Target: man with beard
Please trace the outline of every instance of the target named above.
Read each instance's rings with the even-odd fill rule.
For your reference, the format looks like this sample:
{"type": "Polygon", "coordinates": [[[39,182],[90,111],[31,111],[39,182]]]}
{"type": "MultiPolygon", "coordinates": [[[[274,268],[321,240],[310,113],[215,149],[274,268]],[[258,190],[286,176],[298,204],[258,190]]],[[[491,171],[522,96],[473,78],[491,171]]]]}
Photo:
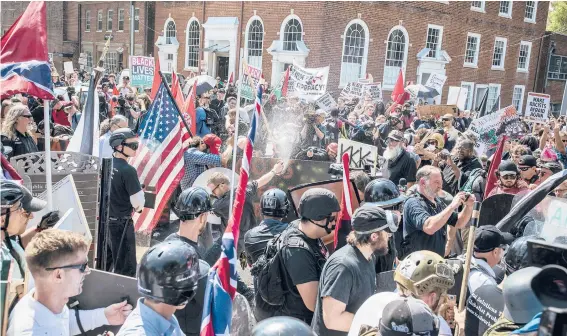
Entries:
{"type": "Polygon", "coordinates": [[[498,179],[496,187],[490,193],[487,198],[493,195],[506,193],[509,194],[517,194],[524,190],[528,190],[528,184],[520,178],[520,172],[516,165],[513,161],[506,160],[501,162],[496,173],[498,179]]]}
{"type": "Polygon", "coordinates": [[[460,140],[456,147],[457,153],[457,157],[453,158],[449,155],[442,166],[443,190],[452,195],[456,194],[458,192],[459,188],[465,186],[470,176],[473,180],[474,178],[472,189],[478,202],[483,200],[483,196],[484,184],[480,182],[484,179],[479,174],[478,169],[482,170],[482,164],[479,159],[475,156],[474,146],[474,142],[468,139],[460,140]]]}
{"type": "Polygon", "coordinates": [[[387,143],[387,147],[383,155],[386,160],[386,167],[387,172],[385,176],[396,185],[398,185],[401,178],[406,178],[408,188],[412,186],[416,181],[417,166],[415,161],[411,156],[404,148],[403,143],[404,139],[402,131],[394,130],[388,136],[387,143]]]}
{"type": "Polygon", "coordinates": [[[347,245],[334,252],[327,261],[322,271],[319,283],[317,299],[312,326],[316,334],[333,336],[337,335],[346,336],[351,326],[354,315],[360,307],[376,290],[376,286],[373,255],[384,255],[388,253],[388,241],[392,228],[396,229],[400,215],[372,206],[361,206],[354,212],[352,223],[353,230],[347,238],[347,245]]]}
{"type": "Polygon", "coordinates": [[[387,139],[389,135],[394,130],[400,130],[400,132],[403,128],[403,123],[400,118],[399,115],[395,114],[391,114],[388,118],[388,122],[380,125],[378,129],[380,138],[384,141],[387,141],[387,139]]]}
{"type": "Polygon", "coordinates": [[[432,251],[440,255],[446,255],[451,248],[447,249],[447,225],[453,226],[458,229],[465,227],[471,217],[475,196],[464,192],[458,192],[448,206],[436,195],[442,188],[441,172],[438,167],[426,166],[419,169],[416,176],[418,183],[417,192],[404,203],[403,216],[403,241],[401,247],[401,255],[405,256],[415,251],[427,250],[432,251]],[[456,211],[461,205],[465,205],[460,214],[456,211]]]}
{"type": "Polygon", "coordinates": [[[219,89],[215,97],[211,100],[210,104],[210,108],[214,109],[217,113],[220,119],[223,120],[226,114],[223,114],[223,110],[225,112],[229,110],[224,109],[225,103],[224,99],[225,95],[225,89],[219,89]]]}

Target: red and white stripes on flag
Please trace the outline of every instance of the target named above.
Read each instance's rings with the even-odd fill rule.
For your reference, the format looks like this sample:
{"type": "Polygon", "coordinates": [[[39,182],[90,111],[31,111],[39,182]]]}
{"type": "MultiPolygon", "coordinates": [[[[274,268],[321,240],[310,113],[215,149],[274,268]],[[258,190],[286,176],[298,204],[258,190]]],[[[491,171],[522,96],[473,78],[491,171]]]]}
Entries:
{"type": "Polygon", "coordinates": [[[349,166],[350,159],[349,154],[345,152],[342,157],[343,169],[343,180],[342,178],[343,191],[341,199],[341,211],[336,221],[336,225],[334,233],[334,246],[335,250],[345,245],[345,241],[340,241],[340,239],[344,238],[351,231],[351,222],[353,211],[351,193],[351,186],[349,166]],[[340,242],[340,245],[337,244],[340,242]]]}

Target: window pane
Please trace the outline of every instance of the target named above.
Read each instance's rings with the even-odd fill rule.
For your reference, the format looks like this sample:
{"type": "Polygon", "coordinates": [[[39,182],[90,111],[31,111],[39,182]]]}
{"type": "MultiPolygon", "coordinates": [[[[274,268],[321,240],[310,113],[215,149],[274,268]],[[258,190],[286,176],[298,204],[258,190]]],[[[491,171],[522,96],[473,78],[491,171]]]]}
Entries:
{"type": "Polygon", "coordinates": [[[302,29],[301,25],[297,19],[290,19],[286,24],[284,30],[283,49],[289,51],[296,51],[298,50],[297,46],[295,42],[298,41],[302,41],[302,29]]]}
{"type": "Polygon", "coordinates": [[[124,30],[124,10],[122,9],[120,9],[118,13],[118,30],[124,30]]]}
{"type": "Polygon", "coordinates": [[[166,44],[171,44],[172,42],[172,38],[175,37],[176,37],[176,27],[174,22],[173,21],[169,21],[167,25],[166,32],[166,44]]]}
{"type": "Polygon", "coordinates": [[[137,31],[139,30],[139,8],[135,8],[135,11],[134,16],[135,14],[134,21],[134,30],[137,31]]]}
{"type": "Polygon", "coordinates": [[[105,62],[105,66],[104,66],[107,70],[108,73],[114,73],[118,72],[117,61],[118,57],[116,52],[107,52],[105,62]]]}
{"type": "Polygon", "coordinates": [[[483,1],[471,1],[471,7],[480,8],[484,7],[483,6],[483,1]]]}
{"type": "Polygon", "coordinates": [[[200,27],[199,23],[195,20],[193,20],[190,25],[187,35],[187,55],[186,57],[187,67],[199,67],[199,57],[200,35],[200,27]]]}
{"type": "Polygon", "coordinates": [[[90,11],[86,11],[85,15],[86,21],[85,19],[86,24],[85,29],[86,31],[90,31],[90,11]]]}
{"type": "Polygon", "coordinates": [[[384,74],[384,83],[387,85],[394,85],[397,79],[400,69],[404,66],[405,56],[406,42],[404,34],[401,30],[397,29],[391,33],[388,40],[388,45],[386,55],[384,74]]]}
{"type": "MultiPolygon", "coordinates": [[[[498,91],[498,87],[494,86],[489,86],[489,90],[487,100],[487,109],[490,111],[492,109],[499,99],[498,91]]],[[[499,108],[499,106],[496,106],[496,108],[499,108]]]]}
{"type": "Polygon", "coordinates": [[[470,111],[471,107],[473,94],[472,89],[472,85],[468,84],[462,84],[461,87],[467,89],[467,98],[465,104],[465,109],[470,111]]]}
{"type": "Polygon", "coordinates": [[[528,45],[522,44],[520,47],[518,63],[518,68],[521,69],[527,69],[527,60],[529,47],[528,45]]]}
{"type": "Polygon", "coordinates": [[[510,5],[510,1],[500,1],[500,10],[499,12],[503,14],[507,14],[509,13],[510,5]]]}
{"type": "Polygon", "coordinates": [[[534,20],[535,4],[535,2],[533,1],[526,1],[525,14],[525,18],[530,20],[534,20]]]}
{"type": "Polygon", "coordinates": [[[515,87],[514,89],[512,101],[513,106],[515,107],[518,112],[522,112],[520,110],[520,105],[522,101],[522,95],[523,91],[522,88],[518,87],[515,87]]]}
{"type": "Polygon", "coordinates": [[[97,30],[100,31],[102,30],[102,23],[103,19],[102,15],[102,11],[98,11],[97,18],[98,21],[97,26],[97,30]]]}
{"type": "Polygon", "coordinates": [[[107,15],[107,31],[111,31],[113,28],[113,10],[108,10],[107,15]]]}
{"type": "Polygon", "coordinates": [[[362,71],[364,59],[366,42],[365,30],[360,24],[356,23],[349,26],[345,35],[343,47],[343,53],[341,71],[341,84],[346,84],[357,80],[362,77],[362,71]]]}
{"type": "Polygon", "coordinates": [[[439,48],[440,29],[434,28],[429,28],[428,31],[427,39],[426,44],[426,48],[430,48],[431,49],[428,55],[428,57],[433,57],[435,58],[437,56],[437,52],[439,48]]]}
{"type": "Polygon", "coordinates": [[[502,41],[495,41],[494,51],[493,56],[493,61],[492,65],[498,67],[502,66],[503,51],[504,47],[504,42],[502,41]]]}
{"type": "Polygon", "coordinates": [[[477,57],[478,37],[468,36],[467,39],[467,43],[465,57],[465,63],[476,64],[477,57]]]}
{"type": "Polygon", "coordinates": [[[248,55],[247,56],[247,60],[250,65],[258,68],[262,68],[262,64],[263,38],[264,34],[263,27],[262,23],[258,20],[253,20],[249,27],[248,33],[247,48],[248,55]]]}

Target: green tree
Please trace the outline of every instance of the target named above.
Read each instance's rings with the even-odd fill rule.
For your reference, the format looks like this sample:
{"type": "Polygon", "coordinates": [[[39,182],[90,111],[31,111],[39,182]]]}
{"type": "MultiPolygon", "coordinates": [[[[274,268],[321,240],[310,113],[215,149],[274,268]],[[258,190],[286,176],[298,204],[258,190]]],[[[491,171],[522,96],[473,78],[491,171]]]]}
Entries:
{"type": "Polygon", "coordinates": [[[548,21],[547,30],[564,34],[567,33],[567,1],[553,1],[551,5],[551,9],[549,13],[549,19],[548,21]]]}

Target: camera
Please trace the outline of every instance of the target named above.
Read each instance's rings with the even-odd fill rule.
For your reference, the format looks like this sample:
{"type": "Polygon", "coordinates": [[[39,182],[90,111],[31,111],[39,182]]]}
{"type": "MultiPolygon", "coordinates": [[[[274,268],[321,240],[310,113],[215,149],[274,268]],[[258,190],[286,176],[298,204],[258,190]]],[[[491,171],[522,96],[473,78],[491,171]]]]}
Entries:
{"type": "Polygon", "coordinates": [[[567,335],[567,309],[561,309],[550,307],[546,309],[542,314],[537,334],[537,336],[562,336],[567,335]]]}
{"type": "Polygon", "coordinates": [[[305,113],[304,118],[305,122],[311,124],[315,123],[318,115],[314,113],[305,113]]]}
{"type": "Polygon", "coordinates": [[[441,159],[443,160],[447,160],[450,156],[450,154],[448,150],[445,149],[443,150],[438,154],[441,159]]]}
{"type": "Polygon", "coordinates": [[[533,240],[529,239],[527,244],[528,250],[529,266],[541,267],[552,264],[555,264],[567,268],[567,245],[562,245],[550,243],[545,241],[537,240],[533,240]]]}

